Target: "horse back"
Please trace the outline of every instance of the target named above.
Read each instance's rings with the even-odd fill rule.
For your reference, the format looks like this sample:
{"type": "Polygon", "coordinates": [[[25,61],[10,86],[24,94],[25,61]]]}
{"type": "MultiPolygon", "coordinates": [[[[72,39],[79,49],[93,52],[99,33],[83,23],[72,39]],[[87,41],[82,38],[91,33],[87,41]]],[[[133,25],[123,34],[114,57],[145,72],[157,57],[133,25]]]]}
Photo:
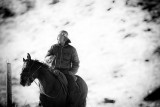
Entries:
{"type": "Polygon", "coordinates": [[[76,75],[77,79],[77,81],[76,81],[80,89],[81,93],[85,94],[86,92],[86,97],[88,92],[88,87],[86,83],[80,76],[76,75]]]}

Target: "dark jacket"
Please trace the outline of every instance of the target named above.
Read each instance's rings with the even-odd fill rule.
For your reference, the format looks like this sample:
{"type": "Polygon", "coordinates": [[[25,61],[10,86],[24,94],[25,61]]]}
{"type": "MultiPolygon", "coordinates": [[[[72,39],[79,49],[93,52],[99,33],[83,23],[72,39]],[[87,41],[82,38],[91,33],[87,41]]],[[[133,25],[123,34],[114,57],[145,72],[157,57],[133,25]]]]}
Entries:
{"type": "Polygon", "coordinates": [[[69,39],[65,44],[64,46],[59,45],[61,44],[56,44],[52,45],[50,49],[49,49],[47,54],[46,57],[51,55],[55,55],[56,57],[52,64],[52,66],[56,67],[54,68],[57,69],[65,69],[65,73],[66,71],[66,69],[74,74],[76,74],[78,70],[79,66],[79,60],[78,55],[76,50],[73,46],[69,45],[70,41],[69,39]]]}

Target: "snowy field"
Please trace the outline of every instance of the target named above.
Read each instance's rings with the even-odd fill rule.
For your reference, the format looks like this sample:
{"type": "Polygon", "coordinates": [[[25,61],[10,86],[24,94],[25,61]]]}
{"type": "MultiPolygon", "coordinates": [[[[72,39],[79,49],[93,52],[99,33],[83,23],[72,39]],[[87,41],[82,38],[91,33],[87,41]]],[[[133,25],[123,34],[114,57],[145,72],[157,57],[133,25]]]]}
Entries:
{"type": "MultiPolygon", "coordinates": [[[[143,101],[144,97],[160,86],[160,20],[155,11],[159,12],[157,8],[152,8],[150,11],[147,6],[148,0],[80,0],[24,0],[0,0],[0,68],[0,89],[1,97],[5,93],[4,88],[5,84],[6,64],[6,60],[12,63],[13,88],[13,101],[17,103],[20,106],[29,104],[31,106],[35,107],[39,100],[39,89],[34,82],[30,87],[23,87],[19,85],[20,75],[23,63],[22,59],[27,57],[27,53],[30,53],[33,59],[37,59],[43,62],[46,54],[51,45],[57,43],[57,36],[62,29],[67,30],[73,46],[76,48],[80,59],[80,67],[77,75],[79,75],[87,82],[89,89],[87,100],[87,107],[160,107],[160,102],[147,102],[143,101]],[[112,100],[111,103],[108,99],[112,100]],[[7,11],[8,8],[8,15],[7,11]]],[[[157,3],[151,2],[149,3],[160,6],[157,3]]],[[[0,101],[4,103],[4,99],[2,97],[0,101]]]]}

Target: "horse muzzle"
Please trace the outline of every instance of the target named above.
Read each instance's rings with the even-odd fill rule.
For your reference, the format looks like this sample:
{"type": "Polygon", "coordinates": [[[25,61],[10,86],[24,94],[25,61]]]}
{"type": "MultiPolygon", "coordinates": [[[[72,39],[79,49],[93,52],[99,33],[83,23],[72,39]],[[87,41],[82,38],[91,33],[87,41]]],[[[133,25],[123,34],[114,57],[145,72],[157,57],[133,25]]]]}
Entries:
{"type": "Polygon", "coordinates": [[[25,85],[26,86],[30,86],[31,84],[31,82],[27,81],[25,85]]]}
{"type": "Polygon", "coordinates": [[[25,86],[25,83],[21,81],[20,80],[20,84],[23,86],[25,86]]]}
{"type": "Polygon", "coordinates": [[[32,82],[33,81],[28,78],[24,78],[20,80],[20,84],[23,86],[30,86],[32,82]]]}

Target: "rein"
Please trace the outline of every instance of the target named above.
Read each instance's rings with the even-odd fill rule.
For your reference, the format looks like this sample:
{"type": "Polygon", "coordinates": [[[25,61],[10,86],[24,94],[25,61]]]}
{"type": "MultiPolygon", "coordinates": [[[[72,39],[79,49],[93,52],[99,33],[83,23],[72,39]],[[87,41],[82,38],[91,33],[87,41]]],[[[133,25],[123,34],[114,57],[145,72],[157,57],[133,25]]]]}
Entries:
{"type": "MultiPolygon", "coordinates": [[[[39,88],[41,93],[45,95],[50,98],[54,99],[58,97],[60,93],[61,89],[62,91],[62,85],[61,88],[56,96],[54,97],[48,95],[42,90],[41,89],[36,81],[34,79],[34,81],[39,88]]],[[[44,69],[44,68],[43,67],[43,69],[44,69]]],[[[46,70],[46,69],[45,68],[45,70],[46,70]]]]}
{"type": "MultiPolygon", "coordinates": [[[[27,76],[27,80],[29,80],[29,78],[33,79],[33,81],[34,81],[39,88],[41,93],[45,95],[50,98],[54,99],[58,97],[60,93],[61,89],[62,91],[63,84],[58,80],[62,86],[61,87],[61,88],[56,96],[54,97],[48,95],[43,91],[41,89],[38,84],[39,83],[36,83],[34,78],[33,77],[33,75],[43,66],[39,66],[38,69],[37,69],[33,72],[34,73],[30,75],[29,74],[28,72],[24,74],[21,75],[29,75],[29,76],[28,78],[27,76]]],[[[31,69],[35,62],[33,62],[33,63],[29,69],[29,71],[30,73],[31,69]]],[[[44,68],[43,67],[43,69],[44,69],[44,68]]],[[[45,70],[46,70],[46,69],[45,68],[45,70]]]]}
{"type": "MultiPolygon", "coordinates": [[[[43,91],[39,88],[41,93],[50,98],[54,99],[58,97],[60,93],[60,92],[59,90],[58,94],[54,97],[48,95],[43,91]]],[[[37,81],[34,81],[38,87],[39,87],[38,83],[35,82],[37,81]]],[[[61,88],[60,91],[62,88],[61,86],[61,88]]]]}

